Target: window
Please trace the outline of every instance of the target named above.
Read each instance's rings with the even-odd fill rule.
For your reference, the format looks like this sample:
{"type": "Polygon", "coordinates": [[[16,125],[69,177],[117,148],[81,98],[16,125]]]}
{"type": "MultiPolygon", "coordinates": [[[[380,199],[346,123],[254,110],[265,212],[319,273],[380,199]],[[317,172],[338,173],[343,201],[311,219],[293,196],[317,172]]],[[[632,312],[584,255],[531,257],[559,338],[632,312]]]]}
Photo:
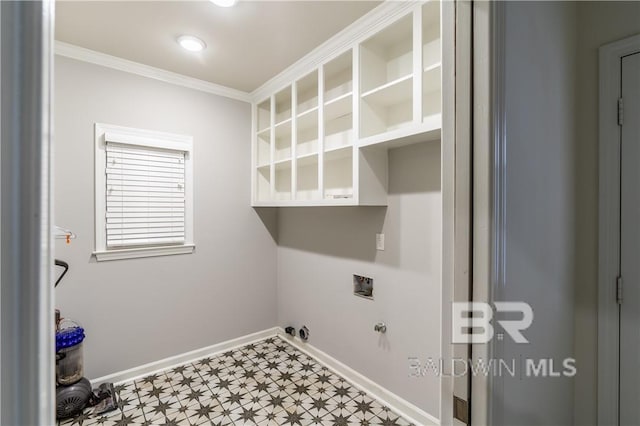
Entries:
{"type": "Polygon", "coordinates": [[[193,145],[191,137],[96,123],[95,127],[96,239],[96,249],[94,253],[98,261],[192,253],[195,247],[193,243],[193,145]]]}

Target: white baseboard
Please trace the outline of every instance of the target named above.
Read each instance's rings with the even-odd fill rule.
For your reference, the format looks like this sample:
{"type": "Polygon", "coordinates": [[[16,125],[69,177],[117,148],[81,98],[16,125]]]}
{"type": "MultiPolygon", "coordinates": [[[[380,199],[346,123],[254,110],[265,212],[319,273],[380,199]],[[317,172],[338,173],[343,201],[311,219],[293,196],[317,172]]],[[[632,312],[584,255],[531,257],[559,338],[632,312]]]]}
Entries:
{"type": "Polygon", "coordinates": [[[234,339],[174,356],[116,373],[94,379],[91,379],[92,386],[96,386],[101,383],[106,382],[117,384],[137,379],[167,369],[195,361],[202,358],[237,348],[266,338],[276,336],[278,327],[274,327],[234,339]]]}
{"type": "Polygon", "coordinates": [[[399,414],[417,425],[440,425],[440,421],[435,417],[429,414],[418,407],[395,394],[322,351],[307,343],[302,341],[297,337],[294,338],[286,334],[282,328],[278,327],[277,331],[280,336],[303,352],[317,360],[338,374],[348,380],[358,388],[367,393],[374,398],[384,403],[399,414]]]}
{"type": "Polygon", "coordinates": [[[303,352],[312,357],[349,381],[359,389],[367,393],[374,398],[382,402],[396,412],[417,425],[439,425],[440,423],[438,419],[383,387],[322,351],[307,343],[301,341],[298,337],[294,338],[286,334],[282,328],[275,327],[206,347],[160,360],[137,367],[91,380],[93,386],[106,382],[117,384],[134,380],[168,369],[206,357],[237,348],[270,337],[279,336],[290,343],[303,352]]]}

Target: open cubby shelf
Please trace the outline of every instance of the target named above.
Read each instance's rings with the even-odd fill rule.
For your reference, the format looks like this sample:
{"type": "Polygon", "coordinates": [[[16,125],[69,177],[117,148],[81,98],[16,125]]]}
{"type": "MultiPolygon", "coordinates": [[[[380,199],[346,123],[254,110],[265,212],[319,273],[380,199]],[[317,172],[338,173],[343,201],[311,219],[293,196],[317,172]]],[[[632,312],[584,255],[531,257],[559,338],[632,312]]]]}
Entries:
{"type": "Polygon", "coordinates": [[[353,92],[348,92],[325,103],[324,108],[324,117],[325,121],[329,121],[348,115],[352,114],[353,96],[353,92]]]}
{"type": "Polygon", "coordinates": [[[318,153],[313,153],[311,154],[303,155],[297,157],[297,165],[300,166],[304,166],[312,164],[318,164],[318,153]]]}
{"type": "Polygon", "coordinates": [[[323,68],[324,74],[324,99],[325,105],[338,98],[349,95],[353,93],[353,55],[351,49],[341,55],[325,64],[323,68]]]}
{"type": "Polygon", "coordinates": [[[317,112],[318,110],[316,106],[315,108],[307,111],[297,116],[296,126],[298,131],[303,130],[308,130],[313,128],[317,128],[318,124],[318,114],[317,112]]]}
{"type": "Polygon", "coordinates": [[[275,171],[274,194],[275,200],[290,200],[292,195],[292,187],[291,182],[292,178],[292,162],[289,160],[274,163],[275,171]]]}
{"type": "Polygon", "coordinates": [[[292,106],[292,93],[291,86],[277,93],[274,97],[275,105],[275,123],[280,123],[285,122],[291,118],[292,106]]]}
{"type": "Polygon", "coordinates": [[[383,85],[363,94],[362,97],[364,101],[374,104],[388,107],[412,99],[412,89],[413,75],[410,74],[383,85]]]}
{"type": "Polygon", "coordinates": [[[271,155],[270,148],[271,150],[270,137],[270,132],[258,134],[257,141],[257,151],[256,153],[257,157],[257,161],[256,163],[259,168],[265,165],[269,165],[271,161],[271,155]]]}
{"type": "Polygon", "coordinates": [[[262,201],[266,201],[270,200],[271,196],[270,173],[270,165],[265,167],[260,167],[257,169],[256,186],[256,196],[257,200],[262,201]]]}
{"type": "Polygon", "coordinates": [[[353,119],[351,114],[350,114],[332,120],[325,123],[324,144],[325,150],[330,150],[347,146],[351,146],[353,143],[353,130],[352,125],[353,119]]]}
{"type": "Polygon", "coordinates": [[[392,24],[361,44],[360,49],[361,86],[362,92],[367,92],[413,73],[413,35],[412,16],[409,15],[392,24]]]}
{"type": "Polygon", "coordinates": [[[296,76],[289,85],[274,92],[268,98],[254,104],[254,204],[259,205],[290,206],[307,205],[386,205],[387,149],[406,144],[439,139],[442,122],[442,79],[443,69],[440,14],[440,1],[433,0],[414,4],[385,26],[351,42],[348,48],[334,55],[316,68],[296,76]]]}
{"type": "Polygon", "coordinates": [[[325,152],[324,157],[324,199],[339,199],[352,198],[354,193],[353,188],[353,149],[349,147],[325,152]]]}
{"type": "Polygon", "coordinates": [[[297,158],[297,172],[296,193],[295,200],[311,200],[319,198],[319,156],[316,154],[297,158]]]}
{"type": "Polygon", "coordinates": [[[292,152],[291,148],[292,144],[291,120],[288,120],[275,126],[275,156],[274,161],[280,161],[291,157],[292,152]]]}
{"type": "Polygon", "coordinates": [[[318,106],[319,87],[318,82],[318,71],[316,70],[296,82],[296,108],[298,116],[306,112],[317,108],[318,106]]]}
{"type": "Polygon", "coordinates": [[[271,105],[270,98],[260,103],[257,107],[257,112],[256,117],[257,121],[257,125],[256,127],[258,132],[269,131],[271,124],[271,105]]]}

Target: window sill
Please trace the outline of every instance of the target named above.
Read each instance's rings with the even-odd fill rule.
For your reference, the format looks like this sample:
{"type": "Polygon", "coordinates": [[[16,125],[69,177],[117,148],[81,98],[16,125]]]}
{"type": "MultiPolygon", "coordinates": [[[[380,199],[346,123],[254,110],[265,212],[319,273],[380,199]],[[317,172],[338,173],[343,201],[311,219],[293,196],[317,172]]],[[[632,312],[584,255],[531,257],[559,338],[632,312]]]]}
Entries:
{"type": "Polygon", "coordinates": [[[96,258],[97,261],[108,261],[135,258],[151,257],[172,255],[189,254],[193,253],[195,246],[194,244],[184,244],[186,245],[174,246],[148,247],[138,248],[122,249],[103,251],[96,251],[92,253],[96,258]]]}

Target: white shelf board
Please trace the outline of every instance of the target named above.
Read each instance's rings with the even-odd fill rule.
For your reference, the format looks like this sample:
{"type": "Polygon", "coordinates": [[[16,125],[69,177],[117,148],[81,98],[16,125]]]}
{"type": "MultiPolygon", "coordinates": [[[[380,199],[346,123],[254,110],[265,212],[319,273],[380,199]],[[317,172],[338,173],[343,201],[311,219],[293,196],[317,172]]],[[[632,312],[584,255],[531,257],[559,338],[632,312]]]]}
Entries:
{"type": "Polygon", "coordinates": [[[437,62],[435,63],[429,64],[425,66],[423,71],[426,73],[436,69],[441,68],[441,62],[437,62]]]}
{"type": "Polygon", "coordinates": [[[313,128],[313,127],[317,127],[318,123],[318,116],[317,112],[319,107],[316,107],[297,116],[296,125],[298,131],[302,131],[313,128]]]}
{"type": "Polygon", "coordinates": [[[425,141],[433,141],[441,139],[441,119],[439,115],[434,117],[427,122],[420,124],[408,126],[362,139],[358,143],[359,148],[375,145],[381,147],[391,148],[403,146],[425,141]]]}
{"type": "MultiPolygon", "coordinates": [[[[257,201],[253,203],[253,207],[307,207],[330,206],[356,206],[360,205],[356,198],[352,196],[352,198],[322,199],[321,198],[310,200],[307,199],[303,200],[291,200],[257,201]]],[[[388,204],[366,204],[369,205],[378,205],[380,206],[388,204]]]]}
{"type": "Polygon", "coordinates": [[[298,156],[296,161],[298,166],[303,166],[318,163],[318,153],[316,152],[314,153],[307,154],[300,156],[298,156]]]}
{"type": "Polygon", "coordinates": [[[281,123],[281,125],[276,126],[275,131],[275,137],[276,141],[286,139],[290,141],[292,132],[291,120],[281,123]]]}
{"type": "Polygon", "coordinates": [[[292,164],[291,158],[286,158],[288,159],[284,159],[274,162],[274,166],[276,170],[284,170],[291,169],[292,165],[291,162],[292,164]]]}
{"type": "Polygon", "coordinates": [[[427,115],[423,117],[423,125],[427,128],[437,129],[441,128],[442,122],[442,117],[441,113],[437,113],[435,114],[427,115]]]}
{"type": "Polygon", "coordinates": [[[342,146],[329,149],[324,151],[325,155],[325,161],[335,160],[347,157],[352,155],[353,148],[351,144],[346,146],[342,146]]]}
{"type": "Polygon", "coordinates": [[[298,120],[299,120],[305,116],[306,116],[318,110],[318,106],[316,104],[316,106],[306,109],[298,113],[297,116],[298,120]]]}
{"type": "Polygon", "coordinates": [[[296,148],[296,153],[298,158],[310,155],[316,154],[318,151],[318,139],[301,141],[299,138],[296,148]]]}
{"type": "Polygon", "coordinates": [[[331,194],[329,195],[325,194],[325,200],[332,201],[352,200],[354,198],[353,193],[348,193],[350,194],[331,194]]]}
{"type": "Polygon", "coordinates": [[[288,118],[283,120],[275,124],[275,126],[276,132],[278,128],[284,126],[292,121],[291,117],[288,118]]]}
{"type": "Polygon", "coordinates": [[[429,94],[435,93],[441,91],[441,75],[440,68],[434,68],[428,71],[424,71],[423,76],[423,89],[422,87],[423,96],[429,94]]]}
{"type": "Polygon", "coordinates": [[[352,113],[352,92],[349,92],[333,99],[325,103],[324,108],[324,115],[325,121],[329,121],[352,113]]]}
{"type": "Polygon", "coordinates": [[[263,169],[268,169],[270,167],[270,163],[266,163],[264,164],[260,164],[255,167],[260,171],[265,170],[263,169]]]}
{"type": "Polygon", "coordinates": [[[258,131],[257,134],[259,136],[267,135],[268,136],[270,132],[271,128],[272,127],[268,127],[258,131]]]}
{"type": "Polygon", "coordinates": [[[340,84],[330,88],[325,88],[324,99],[325,105],[334,101],[344,96],[350,96],[353,92],[353,80],[348,81],[340,84]]]}
{"type": "Polygon", "coordinates": [[[383,106],[395,105],[402,102],[410,100],[412,95],[412,88],[413,74],[409,74],[392,81],[369,91],[362,95],[362,99],[372,104],[383,106]]]}

